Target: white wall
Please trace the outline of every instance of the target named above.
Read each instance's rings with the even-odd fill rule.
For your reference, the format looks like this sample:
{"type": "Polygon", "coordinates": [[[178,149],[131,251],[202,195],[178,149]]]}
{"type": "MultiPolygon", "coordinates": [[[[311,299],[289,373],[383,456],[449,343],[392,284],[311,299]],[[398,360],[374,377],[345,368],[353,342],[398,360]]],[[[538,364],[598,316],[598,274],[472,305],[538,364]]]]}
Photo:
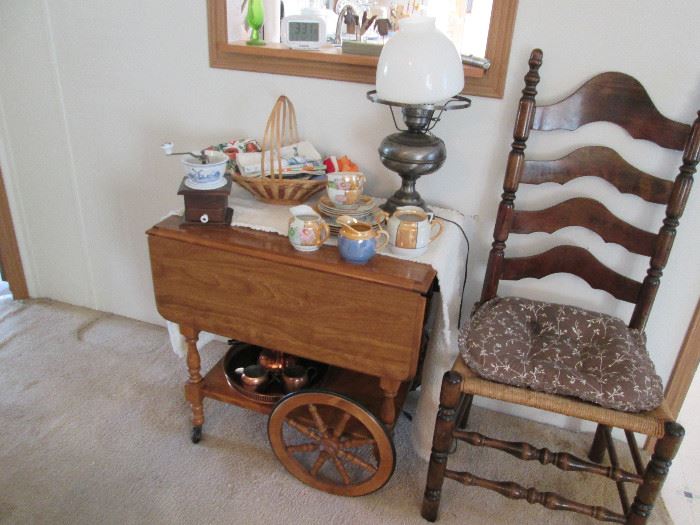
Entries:
{"type": "Polygon", "coordinates": [[[88,269],[89,260],[82,228],[83,219],[79,213],[80,199],[86,194],[77,192],[73,157],[70,147],[69,130],[66,126],[62,90],[57,78],[56,62],[49,27],[39,2],[15,2],[10,8],[4,3],[0,12],[0,118],[0,161],[6,181],[31,294],[53,297],[80,304],[95,304],[88,269]]]}
{"type": "MultiPolygon", "coordinates": [[[[176,160],[163,157],[158,146],[168,138],[183,147],[194,147],[233,137],[260,136],[275,98],[284,92],[296,104],[301,132],[323,152],[348,154],[370,175],[369,191],[384,196],[397,186],[398,178],[382,167],[375,152],[381,139],[393,130],[387,109],[365,100],[366,85],[212,69],[208,65],[205,2],[125,1],[26,0],[0,3],[0,153],[32,296],[46,296],[153,322],[161,322],[154,306],[144,231],[167,212],[182,205],[175,192],[181,174],[176,160]]],[[[475,98],[471,109],[447,115],[435,131],[447,143],[448,159],[442,171],[419,181],[419,190],[430,201],[475,216],[468,304],[478,296],[518,98],[530,49],[541,46],[545,53],[540,90],[542,103],[568,92],[597,72],[620,69],[639,78],[663,114],[690,123],[700,105],[700,89],[698,64],[700,5],[696,0],[676,0],[670,8],[654,0],[581,1],[520,0],[505,99],[475,98]]],[[[694,195],[686,212],[648,330],[649,345],[661,376],[667,378],[700,291],[699,195],[694,195]]],[[[664,177],[675,177],[676,158],[645,144],[635,146],[622,133],[600,124],[577,132],[580,142],[595,143],[603,136],[611,138],[626,155],[641,154],[640,166],[664,177]],[[670,158],[672,169],[661,170],[670,158]]],[[[599,306],[604,300],[572,278],[555,277],[543,286],[556,296],[580,295],[584,305],[599,306]]],[[[652,223],[627,200],[615,210],[644,226],[652,223]]],[[[615,250],[609,264],[621,268],[638,267],[632,259],[615,250]]],[[[589,248],[596,253],[603,243],[592,237],[589,248]]],[[[586,180],[571,192],[594,186],[586,180]]],[[[560,153],[568,150],[558,143],[551,152],[560,153]]],[[[530,148],[536,150],[541,142],[535,137],[530,148]]]]}

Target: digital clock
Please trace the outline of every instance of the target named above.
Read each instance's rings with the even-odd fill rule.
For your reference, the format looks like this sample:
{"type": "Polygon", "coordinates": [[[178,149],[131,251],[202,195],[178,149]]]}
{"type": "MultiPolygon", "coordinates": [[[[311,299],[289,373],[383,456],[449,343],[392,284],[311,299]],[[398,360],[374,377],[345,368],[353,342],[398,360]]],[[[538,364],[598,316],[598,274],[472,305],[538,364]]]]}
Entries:
{"type": "Polygon", "coordinates": [[[294,15],[283,18],[281,24],[281,42],[288,47],[296,49],[319,49],[326,40],[326,24],[324,19],[320,16],[306,15],[294,15]]]}

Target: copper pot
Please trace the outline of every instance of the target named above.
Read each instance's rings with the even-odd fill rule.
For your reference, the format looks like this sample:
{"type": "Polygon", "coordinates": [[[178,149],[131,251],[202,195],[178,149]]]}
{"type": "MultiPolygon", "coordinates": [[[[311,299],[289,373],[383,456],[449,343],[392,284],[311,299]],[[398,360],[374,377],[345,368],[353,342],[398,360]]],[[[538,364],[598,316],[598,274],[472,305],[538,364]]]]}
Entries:
{"type": "Polygon", "coordinates": [[[255,391],[259,390],[269,381],[269,373],[267,369],[260,365],[249,365],[244,368],[241,377],[241,382],[245,390],[255,391]]]}
{"type": "Polygon", "coordinates": [[[289,393],[298,391],[307,385],[310,380],[310,375],[312,379],[315,374],[315,369],[297,365],[286,367],[283,371],[282,378],[285,392],[289,393]]]}
{"type": "Polygon", "coordinates": [[[262,349],[258,357],[258,364],[268,370],[275,371],[280,371],[286,367],[296,365],[296,356],[288,355],[278,351],[266,349],[262,349]]]}

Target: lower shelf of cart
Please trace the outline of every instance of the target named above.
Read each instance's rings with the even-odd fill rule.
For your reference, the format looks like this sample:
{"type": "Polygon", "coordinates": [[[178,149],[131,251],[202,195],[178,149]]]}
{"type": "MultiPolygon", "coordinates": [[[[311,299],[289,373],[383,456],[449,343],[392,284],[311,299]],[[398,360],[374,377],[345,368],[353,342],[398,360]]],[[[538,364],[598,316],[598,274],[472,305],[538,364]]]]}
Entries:
{"type": "MultiPolygon", "coordinates": [[[[361,404],[378,418],[383,399],[383,393],[380,387],[380,378],[340,368],[330,367],[318,388],[346,396],[361,404]]],[[[210,370],[204,378],[201,385],[202,393],[204,397],[235,405],[265,414],[271,413],[275,405],[274,403],[262,403],[246,396],[241,392],[230,385],[224,372],[224,360],[222,359],[210,370]]],[[[408,392],[410,382],[403,382],[395,399],[395,413],[399,413],[408,392]]]]}

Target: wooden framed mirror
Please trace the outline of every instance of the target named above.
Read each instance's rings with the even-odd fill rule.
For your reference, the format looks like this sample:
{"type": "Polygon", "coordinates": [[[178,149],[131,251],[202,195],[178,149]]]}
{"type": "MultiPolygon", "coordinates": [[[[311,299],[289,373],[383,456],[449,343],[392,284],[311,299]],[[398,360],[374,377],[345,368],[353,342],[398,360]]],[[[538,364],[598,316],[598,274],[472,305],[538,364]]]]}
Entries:
{"type": "MultiPolygon", "coordinates": [[[[210,67],[287,75],[374,84],[378,57],[370,56],[342,54],[340,48],[326,48],[316,51],[294,50],[280,44],[270,44],[263,46],[247,46],[244,41],[229,41],[227,22],[227,0],[207,0],[210,67]]],[[[488,70],[464,65],[465,83],[464,94],[499,98],[503,95],[518,0],[493,0],[485,54],[492,64],[488,70]]]]}

